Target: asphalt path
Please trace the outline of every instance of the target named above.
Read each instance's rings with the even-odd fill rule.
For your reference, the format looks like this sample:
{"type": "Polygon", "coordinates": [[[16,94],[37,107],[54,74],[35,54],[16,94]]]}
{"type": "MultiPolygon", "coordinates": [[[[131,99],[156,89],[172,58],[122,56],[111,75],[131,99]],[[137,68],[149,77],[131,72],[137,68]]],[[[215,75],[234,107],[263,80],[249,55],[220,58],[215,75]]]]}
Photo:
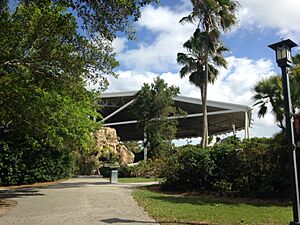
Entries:
{"type": "Polygon", "coordinates": [[[151,183],[123,184],[110,184],[107,180],[99,178],[98,176],[85,176],[67,180],[61,183],[54,185],[45,187],[38,187],[20,188],[12,190],[0,189],[0,199],[17,200],[17,205],[8,212],[4,216],[0,217],[0,225],[85,225],[112,224],[125,225],[129,224],[134,225],[159,225],[154,220],[150,218],[144,210],[137,205],[131,194],[134,188],[140,186],[149,184],[151,183]]]}

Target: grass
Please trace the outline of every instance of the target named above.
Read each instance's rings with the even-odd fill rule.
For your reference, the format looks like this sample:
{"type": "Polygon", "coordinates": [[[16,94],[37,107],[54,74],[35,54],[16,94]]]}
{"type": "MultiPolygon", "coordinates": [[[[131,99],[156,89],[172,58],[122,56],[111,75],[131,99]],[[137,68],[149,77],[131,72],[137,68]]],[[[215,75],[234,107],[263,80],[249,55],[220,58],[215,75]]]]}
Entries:
{"type": "Polygon", "coordinates": [[[149,214],[161,224],[218,224],[222,225],[249,224],[253,225],[272,224],[288,224],[292,219],[292,209],[291,205],[277,202],[265,202],[257,200],[235,199],[198,195],[168,194],[160,193],[143,188],[141,189],[137,189],[133,194],[137,202],[147,210],[149,214]]]}
{"type": "Polygon", "coordinates": [[[131,177],[129,178],[118,178],[118,182],[121,183],[134,183],[149,182],[159,181],[161,179],[157,178],[149,178],[135,177],[131,177]]]}

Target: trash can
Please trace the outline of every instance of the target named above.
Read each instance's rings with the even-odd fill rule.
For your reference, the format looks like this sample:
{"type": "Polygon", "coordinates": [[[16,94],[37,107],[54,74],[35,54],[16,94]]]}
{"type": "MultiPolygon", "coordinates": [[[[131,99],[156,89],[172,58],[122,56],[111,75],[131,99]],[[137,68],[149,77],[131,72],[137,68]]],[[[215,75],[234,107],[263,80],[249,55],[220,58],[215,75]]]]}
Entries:
{"type": "Polygon", "coordinates": [[[110,184],[111,183],[117,183],[118,181],[118,170],[111,170],[110,184]]]}

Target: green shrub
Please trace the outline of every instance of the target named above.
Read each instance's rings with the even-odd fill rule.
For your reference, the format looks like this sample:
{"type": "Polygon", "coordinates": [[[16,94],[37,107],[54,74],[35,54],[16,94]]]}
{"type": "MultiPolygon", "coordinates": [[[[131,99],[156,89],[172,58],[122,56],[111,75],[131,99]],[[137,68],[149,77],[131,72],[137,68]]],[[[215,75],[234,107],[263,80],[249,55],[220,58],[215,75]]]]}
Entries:
{"type": "Polygon", "coordinates": [[[68,177],[74,174],[76,164],[76,160],[74,154],[53,149],[49,146],[45,146],[26,140],[15,140],[15,144],[0,143],[0,148],[1,152],[0,157],[0,184],[4,185],[27,184],[37,182],[52,181],[68,177]]]}
{"type": "Polygon", "coordinates": [[[153,177],[161,177],[161,171],[164,166],[164,158],[159,158],[161,159],[149,159],[145,161],[143,160],[138,163],[138,164],[130,166],[124,165],[126,166],[121,166],[119,169],[119,177],[153,177]]]}
{"type": "Polygon", "coordinates": [[[160,177],[161,173],[161,163],[163,159],[149,159],[145,161],[144,160],[139,162],[139,164],[133,167],[132,172],[132,176],[137,177],[160,177]]]}
{"type": "Polygon", "coordinates": [[[201,149],[200,147],[191,145],[187,145],[179,148],[177,153],[170,156],[163,171],[165,179],[164,187],[170,189],[198,190],[202,190],[209,187],[212,174],[214,167],[214,162],[210,159],[209,149],[201,149]]]}
{"type": "Polygon", "coordinates": [[[135,166],[131,166],[123,165],[125,166],[121,166],[118,171],[118,176],[121,177],[133,177],[132,171],[134,170],[135,166]]]}
{"type": "Polygon", "coordinates": [[[249,140],[240,141],[233,136],[222,143],[210,149],[202,149],[198,146],[188,145],[178,148],[176,153],[169,156],[163,165],[162,174],[165,179],[164,188],[173,189],[181,189],[186,191],[197,190],[201,190],[245,196],[262,197],[289,197],[289,175],[288,156],[286,148],[282,143],[282,137],[271,138],[253,138],[249,140]]]}

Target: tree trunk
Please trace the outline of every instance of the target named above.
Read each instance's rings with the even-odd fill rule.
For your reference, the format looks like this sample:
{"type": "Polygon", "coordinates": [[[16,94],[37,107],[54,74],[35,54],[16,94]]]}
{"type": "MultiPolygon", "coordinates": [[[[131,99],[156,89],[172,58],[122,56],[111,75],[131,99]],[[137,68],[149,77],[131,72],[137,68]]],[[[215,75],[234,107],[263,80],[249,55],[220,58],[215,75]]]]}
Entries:
{"type": "Polygon", "coordinates": [[[202,147],[204,148],[208,146],[208,126],[207,107],[207,95],[208,77],[208,46],[206,46],[205,53],[205,75],[204,80],[203,87],[201,91],[202,105],[203,120],[202,135],[202,147]]]}
{"type": "Polygon", "coordinates": [[[207,147],[208,143],[208,131],[207,114],[207,108],[206,97],[207,89],[203,83],[200,88],[201,92],[202,108],[203,118],[202,135],[201,146],[203,147],[207,147]]]}

